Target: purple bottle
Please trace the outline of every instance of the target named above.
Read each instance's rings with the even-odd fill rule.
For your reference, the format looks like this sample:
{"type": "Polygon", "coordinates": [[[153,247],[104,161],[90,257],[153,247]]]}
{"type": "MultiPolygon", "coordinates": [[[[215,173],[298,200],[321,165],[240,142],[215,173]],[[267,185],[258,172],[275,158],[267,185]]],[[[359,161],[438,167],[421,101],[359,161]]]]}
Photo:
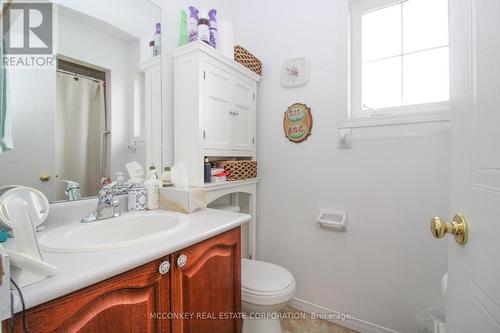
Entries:
{"type": "Polygon", "coordinates": [[[193,6],[189,6],[189,25],[188,34],[189,32],[188,38],[189,42],[197,41],[198,39],[198,22],[199,18],[198,13],[199,15],[199,10],[193,6]]]}
{"type": "Polygon", "coordinates": [[[217,12],[215,9],[213,9],[209,11],[209,19],[210,35],[209,44],[214,48],[216,48],[217,32],[217,22],[216,18],[217,12]]]}

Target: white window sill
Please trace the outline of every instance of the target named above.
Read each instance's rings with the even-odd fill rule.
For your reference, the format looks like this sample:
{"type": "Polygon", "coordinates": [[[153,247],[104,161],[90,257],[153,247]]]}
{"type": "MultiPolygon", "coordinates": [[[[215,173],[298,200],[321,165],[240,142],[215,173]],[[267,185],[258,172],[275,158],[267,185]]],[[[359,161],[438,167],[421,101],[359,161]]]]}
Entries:
{"type": "Polygon", "coordinates": [[[436,103],[432,105],[426,105],[426,110],[421,112],[421,106],[409,106],[404,113],[405,107],[394,109],[399,112],[373,114],[362,117],[344,118],[339,123],[339,128],[349,128],[370,127],[394,125],[400,125],[424,123],[435,122],[442,122],[450,120],[450,112],[448,103],[436,103]]]}
{"type": "Polygon", "coordinates": [[[441,122],[450,120],[450,114],[449,113],[445,114],[421,115],[393,116],[381,116],[362,118],[356,118],[347,120],[339,124],[339,128],[349,128],[372,127],[394,125],[401,125],[422,123],[433,122],[441,122]]]}

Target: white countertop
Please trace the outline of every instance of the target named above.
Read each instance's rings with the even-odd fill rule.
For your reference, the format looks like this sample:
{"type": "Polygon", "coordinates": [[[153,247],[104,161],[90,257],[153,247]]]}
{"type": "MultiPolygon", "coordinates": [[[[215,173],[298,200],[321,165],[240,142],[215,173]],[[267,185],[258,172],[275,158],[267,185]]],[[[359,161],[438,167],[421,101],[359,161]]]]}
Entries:
{"type": "MultiPolygon", "coordinates": [[[[75,253],[50,253],[42,250],[43,260],[58,268],[58,273],[44,280],[22,288],[26,309],[54,299],[117,275],[190,246],[237,227],[251,220],[250,215],[211,209],[207,209],[188,215],[172,212],[170,214],[188,217],[187,225],[175,232],[145,243],[139,243],[126,247],[91,252],[75,253]]],[[[21,311],[21,304],[18,296],[15,291],[15,312],[21,311]]],[[[15,243],[12,238],[2,245],[7,249],[15,248],[15,243]]],[[[41,234],[61,225],[47,225],[47,228],[41,234]]],[[[107,223],[105,220],[93,223],[107,223]]]]}

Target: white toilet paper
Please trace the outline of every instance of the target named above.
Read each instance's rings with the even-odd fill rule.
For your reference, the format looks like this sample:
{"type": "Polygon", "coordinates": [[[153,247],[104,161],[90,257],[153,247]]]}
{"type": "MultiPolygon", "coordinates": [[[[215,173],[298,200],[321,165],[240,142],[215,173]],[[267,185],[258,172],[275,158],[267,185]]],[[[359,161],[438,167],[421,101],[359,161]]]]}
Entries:
{"type": "Polygon", "coordinates": [[[231,59],[234,59],[234,48],[235,44],[234,35],[234,29],[232,23],[222,20],[217,23],[217,48],[222,54],[231,59]]]}

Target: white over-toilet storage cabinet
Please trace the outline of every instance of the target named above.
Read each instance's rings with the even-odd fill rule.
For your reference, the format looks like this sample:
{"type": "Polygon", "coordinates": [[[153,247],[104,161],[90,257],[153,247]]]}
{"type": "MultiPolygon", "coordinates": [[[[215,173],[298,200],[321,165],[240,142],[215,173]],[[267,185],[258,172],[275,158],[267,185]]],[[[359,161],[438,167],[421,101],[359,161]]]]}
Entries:
{"type": "MultiPolygon", "coordinates": [[[[202,187],[207,190],[210,201],[231,193],[249,193],[248,211],[254,219],[249,225],[249,256],[255,257],[255,200],[257,179],[224,183],[204,184],[204,157],[215,159],[235,158],[255,160],[256,156],[256,134],[257,88],[260,76],[233,60],[226,57],[216,50],[202,42],[194,42],[176,49],[173,53],[174,65],[174,158],[176,163],[182,161],[186,164],[191,187],[202,187]]],[[[236,202],[240,199],[234,195],[231,200],[236,202]]]]}

